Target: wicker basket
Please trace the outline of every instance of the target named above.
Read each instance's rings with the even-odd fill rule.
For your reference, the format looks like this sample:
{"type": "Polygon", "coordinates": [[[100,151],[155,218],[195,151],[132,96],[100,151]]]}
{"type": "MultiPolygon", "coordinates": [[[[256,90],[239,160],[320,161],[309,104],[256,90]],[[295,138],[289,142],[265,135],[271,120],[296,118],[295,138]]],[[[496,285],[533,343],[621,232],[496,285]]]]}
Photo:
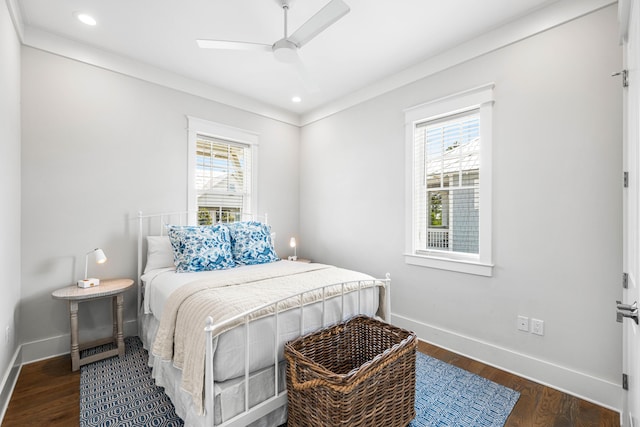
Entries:
{"type": "Polygon", "coordinates": [[[417,340],[414,333],[365,316],[359,316],[329,328],[301,337],[285,345],[285,356],[287,360],[288,427],[303,426],[406,426],[415,416],[415,364],[417,340]]]}

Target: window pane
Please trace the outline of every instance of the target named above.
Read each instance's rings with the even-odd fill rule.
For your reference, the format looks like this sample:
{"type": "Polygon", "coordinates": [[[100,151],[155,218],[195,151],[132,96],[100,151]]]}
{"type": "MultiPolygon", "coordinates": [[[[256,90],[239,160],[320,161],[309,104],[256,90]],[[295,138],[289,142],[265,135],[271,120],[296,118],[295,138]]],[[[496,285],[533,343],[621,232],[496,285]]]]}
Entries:
{"type": "Polygon", "coordinates": [[[427,176],[427,188],[438,188],[442,187],[441,177],[440,174],[434,175],[436,174],[430,174],[428,175],[427,176]]]}
{"type": "Polygon", "coordinates": [[[430,227],[444,227],[448,226],[449,199],[447,191],[430,191],[428,196],[429,204],[429,211],[430,215],[429,222],[430,227]]]}
{"type": "Polygon", "coordinates": [[[198,225],[211,225],[220,222],[225,223],[239,221],[241,220],[241,210],[238,208],[228,208],[220,206],[216,207],[217,208],[202,206],[198,206],[198,225]]]}
{"type": "Polygon", "coordinates": [[[419,230],[418,242],[422,242],[422,249],[448,251],[475,254],[479,254],[479,175],[480,123],[478,110],[418,124],[415,130],[416,153],[421,154],[424,160],[418,164],[424,165],[424,171],[417,171],[416,176],[423,176],[425,181],[416,184],[416,191],[424,193],[416,195],[418,200],[424,200],[424,209],[418,210],[418,215],[423,215],[422,219],[418,218],[419,230]]]}
{"type": "Polygon", "coordinates": [[[247,146],[227,141],[198,135],[196,143],[196,162],[195,185],[197,193],[198,220],[203,225],[220,221],[227,222],[232,218],[240,219],[243,209],[247,206],[250,193],[251,149],[247,146]]]}
{"type": "Polygon", "coordinates": [[[450,249],[455,252],[472,253],[477,254],[479,249],[479,213],[477,199],[478,192],[476,188],[454,190],[451,193],[451,202],[452,218],[450,230],[450,249]]]}

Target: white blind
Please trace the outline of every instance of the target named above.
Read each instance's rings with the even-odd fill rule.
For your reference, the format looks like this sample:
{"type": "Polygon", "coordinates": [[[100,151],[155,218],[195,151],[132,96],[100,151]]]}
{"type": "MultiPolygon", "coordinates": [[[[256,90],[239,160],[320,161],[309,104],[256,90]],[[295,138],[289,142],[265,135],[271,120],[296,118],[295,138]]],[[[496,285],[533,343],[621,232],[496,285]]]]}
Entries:
{"type": "Polygon", "coordinates": [[[241,214],[244,210],[248,210],[251,193],[251,146],[201,135],[197,135],[196,148],[196,161],[195,186],[197,193],[197,205],[199,211],[218,212],[236,212],[241,214]]]}
{"type": "Polygon", "coordinates": [[[418,251],[443,251],[479,254],[479,246],[480,122],[479,109],[439,119],[416,124],[414,131],[414,151],[415,167],[414,200],[416,200],[414,216],[418,251]]]}

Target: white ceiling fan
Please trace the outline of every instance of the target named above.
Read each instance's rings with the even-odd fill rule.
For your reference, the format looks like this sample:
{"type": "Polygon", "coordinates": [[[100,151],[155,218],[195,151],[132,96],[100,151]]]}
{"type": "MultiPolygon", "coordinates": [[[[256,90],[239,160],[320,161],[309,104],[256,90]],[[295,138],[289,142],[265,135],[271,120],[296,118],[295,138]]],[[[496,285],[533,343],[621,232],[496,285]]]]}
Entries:
{"type": "Polygon", "coordinates": [[[350,11],[350,7],[341,0],[332,0],[308,20],[292,34],[288,36],[287,16],[291,0],[276,0],[282,7],[284,14],[284,37],[272,44],[268,44],[239,41],[217,40],[198,39],[197,43],[200,48],[221,49],[250,50],[273,52],[274,56],[280,61],[288,63],[296,63],[305,83],[309,86],[310,80],[300,61],[297,53],[298,49],[307,43],[350,11]]]}

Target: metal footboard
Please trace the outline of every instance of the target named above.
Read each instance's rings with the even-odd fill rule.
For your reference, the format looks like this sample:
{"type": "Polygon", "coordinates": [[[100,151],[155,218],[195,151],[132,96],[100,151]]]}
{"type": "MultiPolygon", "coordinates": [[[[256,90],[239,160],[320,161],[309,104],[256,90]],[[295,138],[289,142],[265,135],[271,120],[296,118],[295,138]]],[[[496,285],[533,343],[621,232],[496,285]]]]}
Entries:
{"type": "Polygon", "coordinates": [[[286,389],[279,393],[279,362],[280,314],[285,311],[294,310],[299,310],[299,327],[300,335],[304,335],[305,327],[305,307],[318,303],[321,304],[321,328],[327,327],[326,320],[326,303],[329,299],[340,298],[341,310],[341,321],[346,320],[345,305],[345,295],[357,291],[357,312],[362,312],[361,304],[362,290],[377,287],[384,293],[384,320],[390,322],[390,277],[388,273],[385,279],[365,280],[327,285],[302,292],[261,306],[240,314],[214,325],[213,319],[208,317],[204,328],[206,341],[205,374],[205,414],[207,426],[215,426],[215,382],[213,364],[214,349],[213,344],[214,337],[213,330],[219,330],[228,324],[237,324],[240,320],[244,328],[245,338],[244,383],[244,411],[234,417],[217,425],[217,427],[241,427],[259,419],[287,403],[287,394],[286,389]],[[274,355],[272,367],[274,371],[274,392],[272,396],[250,408],[250,356],[251,352],[250,331],[250,323],[265,317],[255,316],[255,313],[262,312],[270,308],[272,309],[274,336],[274,355]],[[299,302],[296,307],[283,310],[279,306],[286,301],[291,301],[297,299],[299,302]],[[322,294],[320,299],[305,302],[305,297],[310,294],[322,294]],[[348,291],[353,285],[357,285],[357,289],[348,291]],[[340,290],[335,292],[339,286],[340,290]]]}

